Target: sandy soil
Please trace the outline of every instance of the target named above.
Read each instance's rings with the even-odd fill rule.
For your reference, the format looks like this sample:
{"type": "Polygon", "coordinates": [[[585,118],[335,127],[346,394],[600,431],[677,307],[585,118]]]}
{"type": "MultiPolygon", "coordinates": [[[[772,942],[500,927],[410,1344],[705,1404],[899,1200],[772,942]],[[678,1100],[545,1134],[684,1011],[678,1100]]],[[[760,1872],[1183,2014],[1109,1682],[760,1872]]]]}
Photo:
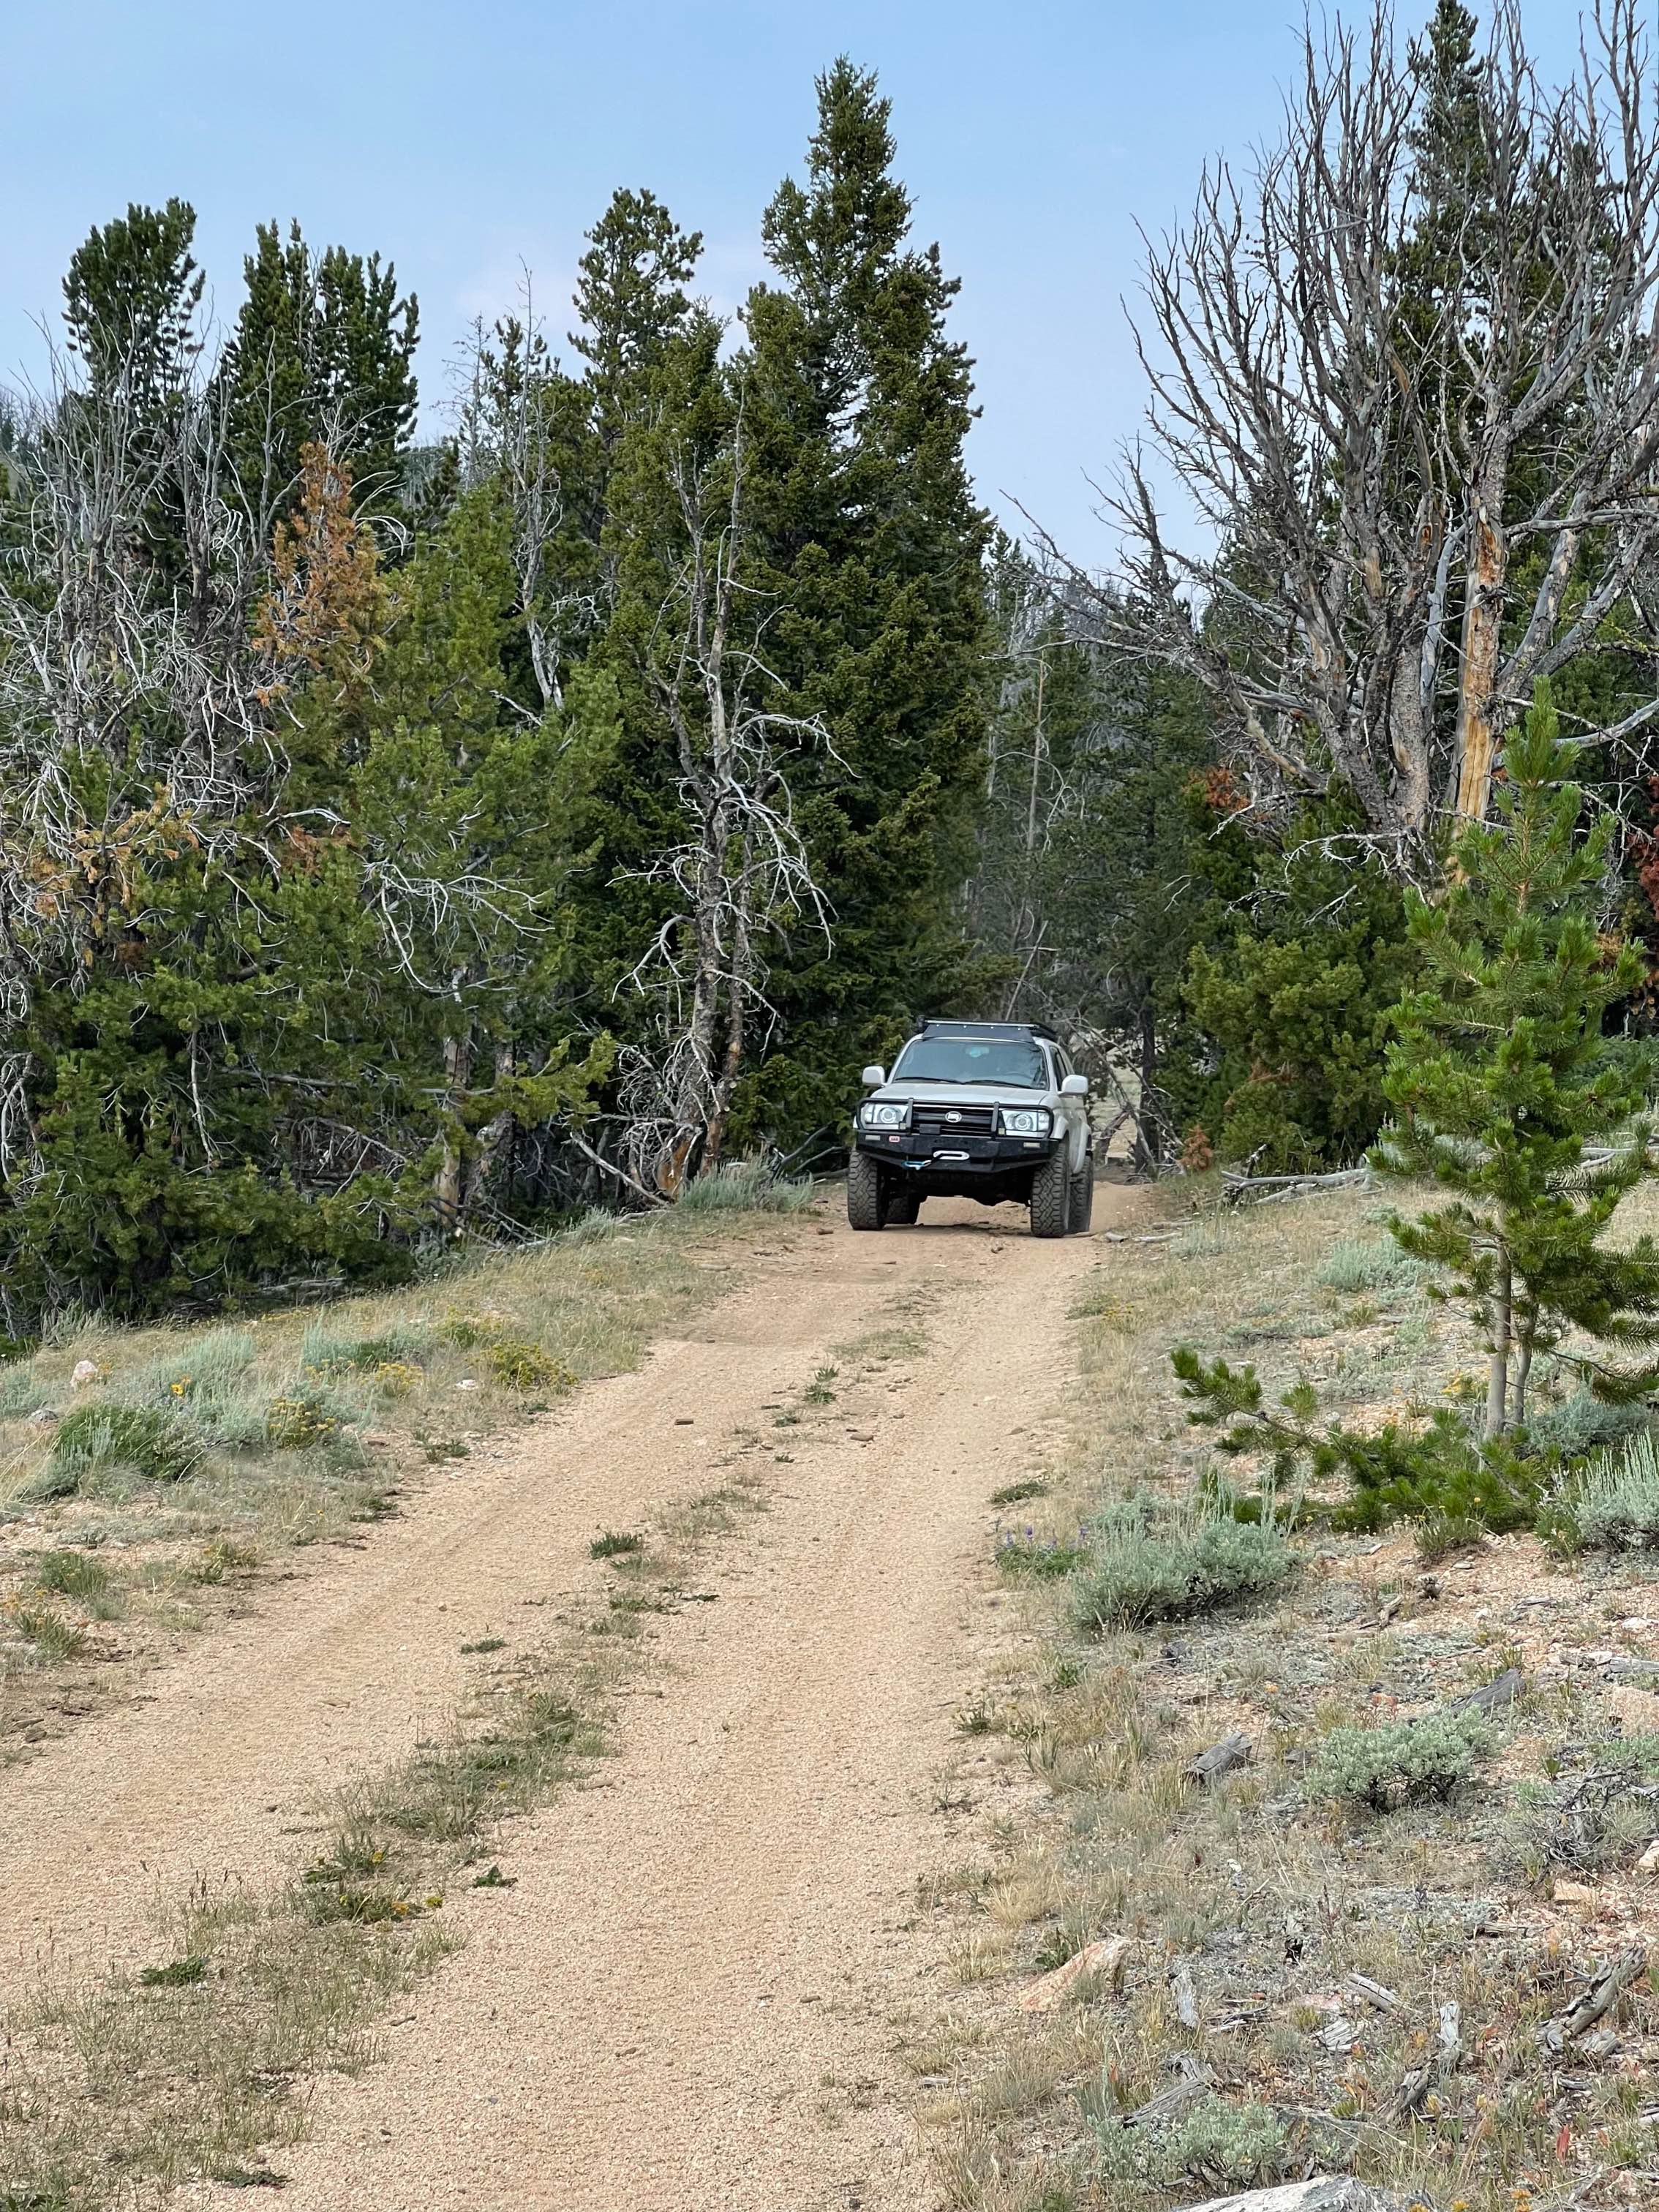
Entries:
{"type": "MultiPolygon", "coordinates": [[[[280,2156],[290,2212],[794,2212],[924,2205],[887,2048],[906,2000],[937,1993],[937,1964],[904,1932],[916,1873],[938,1847],[932,1787],[974,1674],[969,1610],[983,1598],[988,1492],[1033,1467],[1066,1379],[1067,1306],[1099,1246],[1031,1241],[1018,1213],[936,1204],[918,1230],[793,1239],[689,1338],[660,1344],[640,1373],[590,1387],[568,1407],[428,1491],[362,1553],[344,1553],[157,1676],[150,1704],[103,1718],[4,1783],[0,1858],[0,1968],[135,1955],[155,1889],[274,1875],[294,1853],[293,1828],[321,1786],[397,1753],[456,1701],[464,1642],[522,1623],[518,1609],[591,1583],[586,1539],[706,1484],[738,1426],[769,1425],[764,1405],[799,1389],[832,1349],[920,1297],[930,1342],[908,1377],[878,1380],[790,1441],[769,1516],[713,1554],[707,1579],[720,1602],[693,1607],[667,1629],[669,1668],[629,1703],[618,1759],[513,1837],[501,1862],[517,1886],[453,1900],[466,1945],[389,2029],[387,2063],[322,2090],[313,2142],[280,2156]]],[[[241,2201],[206,2184],[185,2192],[192,2205],[241,2201]]],[[[1106,1188],[1097,1204],[1103,1227],[1127,1196],[1106,1188]]]]}

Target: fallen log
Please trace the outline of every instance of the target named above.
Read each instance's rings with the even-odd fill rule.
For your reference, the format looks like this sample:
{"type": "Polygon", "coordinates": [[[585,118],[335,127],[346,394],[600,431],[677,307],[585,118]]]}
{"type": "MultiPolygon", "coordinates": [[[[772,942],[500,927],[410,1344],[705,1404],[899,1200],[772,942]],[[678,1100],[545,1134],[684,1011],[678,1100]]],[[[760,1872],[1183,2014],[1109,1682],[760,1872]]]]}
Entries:
{"type": "Polygon", "coordinates": [[[1406,2212],[1406,2200],[1383,2193],[1349,2176],[1327,2176],[1213,2198],[1182,2208],[1182,2212],[1406,2212]]]}
{"type": "Polygon", "coordinates": [[[1171,2087],[1121,2118],[1123,2128],[1161,2128],[1181,2118],[1212,2094],[1218,2078],[1208,2063],[1185,2051],[1177,2054],[1171,2064],[1180,2077],[1171,2087]]]}
{"type": "Polygon", "coordinates": [[[1090,1942],[1061,1966],[1045,1975],[1024,1990],[1018,2001],[1023,2011],[1041,2012],[1055,2008],[1081,1980],[1098,1980],[1112,1990],[1121,1987],[1129,1955],[1134,1948],[1130,1937],[1115,1936],[1090,1942]]]}
{"type": "Polygon", "coordinates": [[[1648,1956],[1645,1946],[1637,1944],[1607,1967],[1573,2006],[1545,2025],[1539,2033],[1546,2048],[1557,2054],[1592,2027],[1609,2010],[1620,1994],[1647,1969],[1648,1956]]]}
{"type": "Polygon", "coordinates": [[[1276,1202],[1300,1195],[1347,1188],[1370,1188],[1372,1179],[1370,1169],[1363,1165],[1358,1168],[1315,1174],[1249,1176],[1235,1172],[1225,1173],[1223,1179],[1223,1196],[1226,1203],[1236,1206],[1276,1202]]]}
{"type": "Polygon", "coordinates": [[[1431,2091],[1443,2085],[1462,2058],[1462,2046],[1460,2006],[1449,2002],[1440,2006],[1436,2042],[1424,2060],[1404,2074],[1395,2091],[1391,2107],[1395,2118],[1403,2119],[1422,2109],[1431,2091]]]}
{"type": "Polygon", "coordinates": [[[1253,1755],[1253,1746],[1249,1738],[1241,1732],[1234,1731],[1200,1753],[1189,1763],[1185,1771],[1188,1778],[1207,1786],[1249,1762],[1253,1755]]]}
{"type": "Polygon", "coordinates": [[[1506,1711],[1525,1688],[1525,1677],[1518,1668],[1510,1668],[1492,1682],[1452,1700],[1443,1710],[1454,1715],[1469,1712],[1490,1715],[1506,1711]]]}

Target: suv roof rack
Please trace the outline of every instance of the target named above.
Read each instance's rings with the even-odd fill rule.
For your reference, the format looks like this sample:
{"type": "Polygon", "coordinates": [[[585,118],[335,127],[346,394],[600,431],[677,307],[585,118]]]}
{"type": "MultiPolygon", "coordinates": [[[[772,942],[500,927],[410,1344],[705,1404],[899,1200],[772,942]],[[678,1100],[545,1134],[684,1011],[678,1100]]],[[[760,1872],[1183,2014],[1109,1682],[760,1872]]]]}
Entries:
{"type": "Polygon", "coordinates": [[[1035,1037],[1058,1043],[1059,1038],[1052,1028],[1045,1024],[917,1018],[913,1033],[919,1036],[930,1031],[992,1037],[1035,1037]]]}

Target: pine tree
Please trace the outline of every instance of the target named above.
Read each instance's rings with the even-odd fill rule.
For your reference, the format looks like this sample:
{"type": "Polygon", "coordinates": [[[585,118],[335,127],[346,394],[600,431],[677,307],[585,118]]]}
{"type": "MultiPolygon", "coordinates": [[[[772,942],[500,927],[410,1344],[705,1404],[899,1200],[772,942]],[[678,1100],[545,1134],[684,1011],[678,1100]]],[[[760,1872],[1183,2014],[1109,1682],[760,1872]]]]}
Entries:
{"type": "Polygon", "coordinates": [[[399,296],[393,266],[332,246],[316,257],[295,222],[283,240],[275,222],[258,227],[256,251],[245,260],[246,295],[218,369],[226,396],[228,442],[244,497],[262,528],[290,510],[298,494],[302,447],[325,441],[337,461],[350,465],[361,501],[382,507],[396,506],[418,398],[412,362],[419,328],[414,295],[399,296]]]}
{"type": "Polygon", "coordinates": [[[160,210],[133,203],[125,216],[94,229],[72,257],[63,286],[70,349],[84,365],[93,400],[106,400],[117,385],[137,415],[149,418],[166,408],[186,378],[202,348],[196,320],[206,281],[191,253],[197,217],[190,204],[174,197],[160,210]]]}
{"type": "Polygon", "coordinates": [[[842,58],[822,79],[805,180],[781,185],[766,215],[763,237],[779,282],[755,288],[745,308],[751,365],[745,430],[753,445],[757,585],[775,600],[767,663],[789,686],[791,711],[827,725],[833,744],[799,763],[802,828],[836,920],[832,955],[805,941],[773,984],[788,1041],[748,1091],[738,1131],[800,1134],[840,1116],[859,1060],[880,1056],[919,1012],[948,1010],[959,993],[967,961],[959,890],[972,865],[972,825],[983,765],[985,611],[981,564],[988,523],[973,497],[962,450],[972,417],[969,362],[945,330],[957,283],[945,275],[938,250],[909,244],[910,198],[894,174],[890,110],[872,77],[842,58]]]}
{"type": "Polygon", "coordinates": [[[1620,1200],[1649,1170],[1641,1071],[1603,1044],[1602,1015],[1640,979],[1641,962],[1628,944],[1601,935],[1595,916],[1616,824],[1604,813],[1582,835],[1583,792],[1572,778],[1580,748],[1562,739],[1547,685],[1540,684],[1523,727],[1510,739],[1492,823],[1466,824],[1455,844],[1451,879],[1438,902],[1413,896],[1410,927],[1424,966],[1424,981],[1401,999],[1383,1088],[1395,1114],[1376,1156],[1392,1171],[1430,1176],[1453,1194],[1443,1206],[1391,1226],[1404,1249],[1451,1272],[1453,1291],[1483,1326],[1489,1357],[1485,1433],[1488,1441],[1525,1420],[1528,1375],[1536,1355],[1550,1352],[1588,1372],[1601,1395],[1639,1396],[1659,1382],[1659,1247],[1646,1235],[1616,1250],[1601,1243],[1620,1200]],[[1602,1346],[1637,1354],[1636,1364],[1614,1364],[1602,1346]],[[1569,1329],[1593,1340],[1594,1349],[1565,1340],[1569,1329]]]}
{"type": "Polygon", "coordinates": [[[572,346],[589,364],[587,384],[597,434],[607,455],[617,447],[633,398],[672,338],[684,331],[690,304],[684,288],[693,275],[703,244],[701,233],[681,233],[666,207],[650,192],[620,189],[589,234],[574,301],[584,328],[569,335],[572,346]]]}

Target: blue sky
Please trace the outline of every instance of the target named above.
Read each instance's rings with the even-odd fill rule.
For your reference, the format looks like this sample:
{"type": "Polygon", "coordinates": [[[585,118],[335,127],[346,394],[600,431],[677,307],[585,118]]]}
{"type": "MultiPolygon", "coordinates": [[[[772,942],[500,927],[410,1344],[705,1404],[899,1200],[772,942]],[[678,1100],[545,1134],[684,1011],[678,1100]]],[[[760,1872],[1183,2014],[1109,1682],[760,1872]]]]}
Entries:
{"type": "MultiPolygon", "coordinates": [[[[799,166],[813,116],[813,75],[840,50],[878,70],[894,104],[901,172],[917,199],[917,228],[963,281],[956,326],[975,356],[982,414],[969,453],[982,497],[1018,527],[1018,500],[1085,561],[1108,556],[1085,476],[1105,472],[1139,415],[1139,382],[1120,301],[1136,280],[1136,218],[1159,228],[1180,210],[1206,155],[1271,134],[1294,52],[1295,0],[843,0],[812,8],[792,0],[646,0],[625,8],[551,0],[290,0],[281,9],[175,0],[9,0],[0,58],[0,374],[39,374],[40,319],[56,317],[64,264],[87,228],[136,200],[184,196],[198,210],[198,251],[223,315],[234,313],[242,257],[258,220],[297,216],[312,242],[383,251],[421,299],[425,411],[439,428],[453,348],[471,318],[509,306],[526,264],[552,327],[562,333],[580,236],[617,185],[649,185],[707,240],[702,287],[728,311],[763,270],[758,216],[781,176],[799,166]]],[[[1577,13],[1569,0],[1537,0],[1527,15],[1535,46],[1552,61],[1570,49],[1577,13]]]]}

